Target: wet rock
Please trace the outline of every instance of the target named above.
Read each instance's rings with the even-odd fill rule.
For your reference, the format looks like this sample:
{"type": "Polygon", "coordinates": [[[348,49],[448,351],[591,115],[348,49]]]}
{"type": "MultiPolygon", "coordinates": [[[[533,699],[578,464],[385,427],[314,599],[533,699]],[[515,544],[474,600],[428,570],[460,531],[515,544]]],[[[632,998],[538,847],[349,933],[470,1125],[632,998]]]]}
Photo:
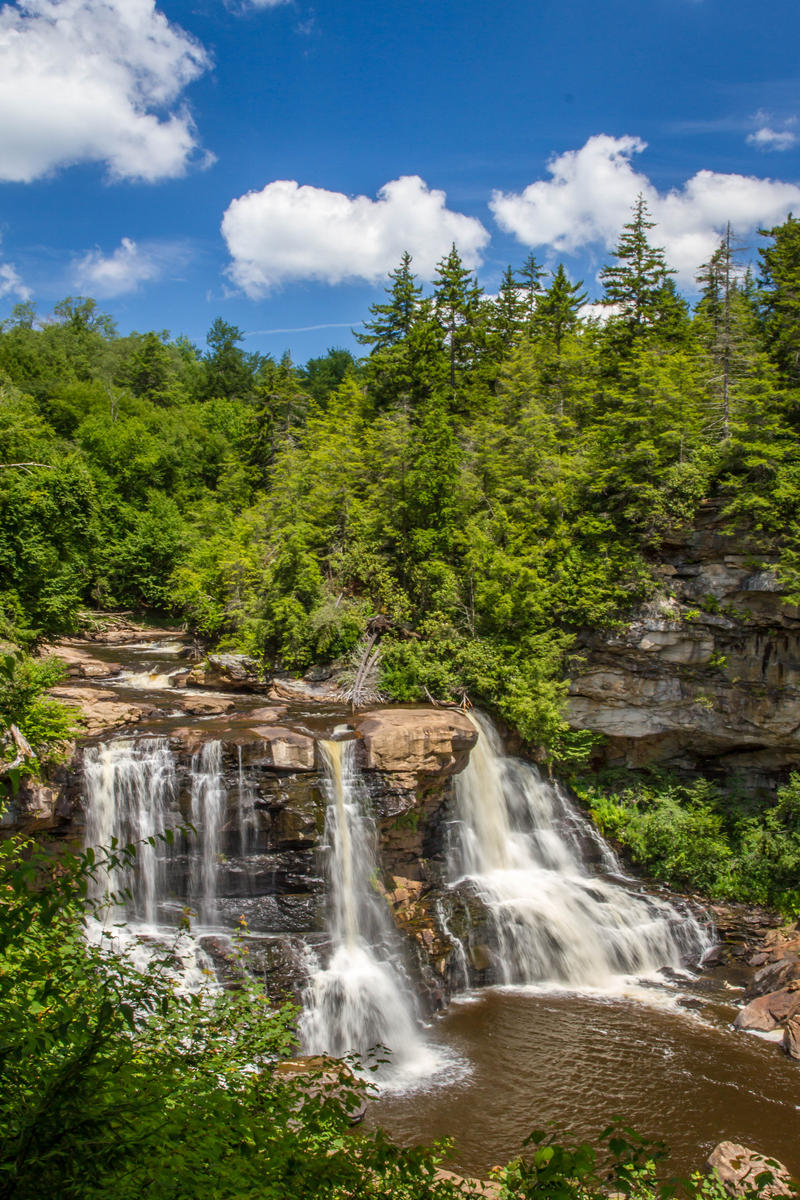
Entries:
{"type": "Polygon", "coordinates": [[[749,1000],[780,990],[795,981],[800,981],[800,958],[794,957],[786,957],[767,964],[756,971],[746,991],[745,999],[749,1000]]]}
{"type": "Polygon", "coordinates": [[[751,1031],[771,1031],[782,1025],[796,1013],[800,1011],[800,982],[794,985],[759,997],[747,1004],[739,1013],[734,1022],[734,1028],[751,1031]]]}
{"type": "Polygon", "coordinates": [[[223,690],[246,691],[265,690],[266,687],[257,661],[245,655],[237,654],[211,654],[201,666],[195,668],[187,675],[187,685],[223,690]]]}
{"type": "Polygon", "coordinates": [[[728,1192],[734,1196],[744,1196],[755,1190],[766,1200],[770,1197],[796,1194],[796,1186],[785,1166],[776,1160],[769,1159],[755,1151],[738,1144],[726,1141],[717,1145],[709,1156],[706,1164],[718,1177],[728,1192]],[[757,1180],[766,1173],[772,1180],[761,1187],[757,1180]]]}
{"type": "Polygon", "coordinates": [[[466,765],[470,751],[477,741],[477,731],[467,716],[455,710],[426,708],[402,709],[387,708],[361,714],[354,718],[355,729],[363,740],[365,769],[369,771],[379,771],[393,777],[390,786],[399,791],[413,791],[423,776],[447,776],[459,772],[466,765]]]}
{"type": "MultiPolygon", "coordinates": [[[[312,737],[281,726],[259,726],[252,727],[253,734],[261,741],[262,762],[274,768],[287,771],[314,771],[316,762],[315,743],[312,737]]],[[[252,750],[249,757],[251,763],[259,762],[258,751],[252,750]]]]}
{"type": "Polygon", "coordinates": [[[227,698],[185,695],[181,693],[180,697],[174,698],[170,695],[169,704],[188,714],[200,716],[217,715],[227,714],[233,711],[235,707],[235,701],[227,698]]]}
{"type": "Polygon", "coordinates": [[[800,1060],[800,1012],[796,1011],[788,1020],[784,1032],[782,1044],[783,1048],[790,1057],[796,1060],[800,1060]]]}

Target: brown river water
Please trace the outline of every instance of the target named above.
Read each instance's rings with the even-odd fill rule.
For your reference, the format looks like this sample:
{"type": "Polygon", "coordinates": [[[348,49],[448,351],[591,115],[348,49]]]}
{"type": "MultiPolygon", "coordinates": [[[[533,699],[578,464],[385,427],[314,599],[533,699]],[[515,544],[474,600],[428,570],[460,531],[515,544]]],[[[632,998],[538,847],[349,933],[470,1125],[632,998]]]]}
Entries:
{"type": "Polygon", "coordinates": [[[718,1141],[732,1140],[774,1156],[800,1176],[800,1064],[790,1062],[776,1043],[729,1028],[736,1007],[713,1001],[698,1013],[640,997],[615,999],[572,994],[489,989],[465,1001],[457,1002],[431,1026],[431,1036],[446,1046],[461,1063],[425,1087],[403,1094],[384,1094],[369,1105],[369,1122],[382,1125],[406,1145],[450,1136],[455,1142],[450,1161],[456,1168],[479,1175],[520,1154],[523,1139],[534,1129],[548,1129],[566,1143],[594,1138],[617,1116],[644,1136],[665,1141],[671,1149],[670,1168],[682,1175],[701,1168],[708,1153],[718,1141]]]}

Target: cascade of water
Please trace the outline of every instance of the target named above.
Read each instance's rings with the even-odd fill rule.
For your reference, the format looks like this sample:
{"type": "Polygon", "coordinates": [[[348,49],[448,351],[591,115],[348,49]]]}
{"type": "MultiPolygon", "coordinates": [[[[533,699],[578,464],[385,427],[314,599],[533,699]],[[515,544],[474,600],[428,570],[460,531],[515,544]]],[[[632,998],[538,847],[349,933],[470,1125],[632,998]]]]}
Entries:
{"type": "MultiPolygon", "coordinates": [[[[152,925],[156,921],[158,904],[163,895],[165,872],[163,846],[156,840],[170,826],[169,813],[174,804],[175,784],[174,760],[166,740],[153,738],[140,740],[122,739],[87,748],[84,757],[84,776],[87,800],[86,845],[108,847],[114,838],[121,846],[137,842],[136,864],[114,870],[107,886],[112,893],[129,892],[134,915],[152,925]]],[[[106,891],[105,881],[97,881],[98,896],[106,891]]]]}
{"type": "Polygon", "coordinates": [[[167,865],[170,853],[159,836],[181,824],[177,803],[175,761],[166,739],[151,738],[135,739],[124,738],[85,749],[84,772],[87,804],[85,845],[108,847],[114,838],[119,845],[136,844],[136,857],[132,864],[114,869],[109,880],[97,880],[93,893],[99,901],[108,890],[115,895],[126,892],[126,901],[113,905],[111,925],[105,920],[87,919],[86,930],[89,939],[115,953],[123,955],[138,969],[143,969],[168,946],[173,965],[166,972],[178,991],[213,990],[216,986],[211,960],[190,932],[164,929],[158,922],[160,906],[167,900],[167,865]]]}
{"type": "MultiPolygon", "coordinates": [[[[480,735],[465,771],[456,778],[457,818],[449,857],[452,881],[468,878],[486,910],[491,931],[494,970],[499,983],[553,982],[596,987],[610,987],[615,977],[650,974],[662,968],[680,969],[687,961],[697,962],[710,944],[709,935],[688,912],[681,913],[664,900],[638,893],[588,872],[579,847],[589,834],[588,825],[563,794],[541,778],[533,765],[505,756],[497,732],[484,716],[473,717],[480,735]]],[[[605,869],[620,873],[615,857],[596,832],[589,835],[605,869]]]]}
{"type": "Polygon", "coordinates": [[[192,757],[191,782],[191,822],[199,834],[199,852],[191,858],[190,889],[196,905],[200,924],[213,924],[217,916],[217,876],[220,857],[220,835],[225,816],[226,798],[222,777],[222,745],[220,741],[209,741],[192,757]]]}
{"type": "Polygon", "coordinates": [[[308,1052],[341,1055],[352,1052],[363,1055],[378,1044],[392,1050],[392,1065],[406,1067],[425,1056],[425,1046],[415,1018],[413,998],[406,984],[396,939],[385,904],[371,883],[377,870],[375,829],[367,807],[367,798],[355,766],[355,741],[321,741],[327,799],[325,834],[329,888],[329,927],[333,949],[326,967],[313,961],[300,1024],[302,1039],[308,1052]]]}

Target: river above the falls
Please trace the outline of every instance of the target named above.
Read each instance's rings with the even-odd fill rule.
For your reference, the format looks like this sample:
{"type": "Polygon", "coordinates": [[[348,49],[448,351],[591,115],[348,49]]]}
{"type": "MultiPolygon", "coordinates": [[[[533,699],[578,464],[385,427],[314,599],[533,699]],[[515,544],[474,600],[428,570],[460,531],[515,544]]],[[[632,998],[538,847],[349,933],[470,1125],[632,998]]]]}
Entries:
{"type": "MultiPolygon", "coordinates": [[[[701,1167],[708,1152],[721,1140],[737,1141],[779,1159],[800,1175],[800,1066],[786,1058],[774,1040],[731,1030],[742,995],[738,980],[719,967],[693,977],[674,972],[602,993],[563,988],[486,987],[456,998],[444,1012],[429,1020],[426,1036],[441,1067],[414,1077],[411,1087],[387,1087],[369,1105],[367,1119],[406,1143],[452,1137],[454,1168],[479,1175],[520,1153],[523,1140],[534,1128],[549,1128],[563,1141],[593,1139],[616,1116],[645,1136],[662,1140],[671,1147],[673,1167],[684,1174],[701,1167]]],[[[274,721],[287,722],[298,736],[318,742],[350,716],[341,702],[269,699],[262,693],[184,687],[181,639],[177,636],[91,649],[98,661],[116,665],[115,673],[85,680],[83,685],[133,701],[152,700],[154,712],[112,734],[95,735],[84,772],[85,789],[95,761],[109,800],[108,822],[122,799],[120,768],[112,749],[126,738],[138,744],[148,772],[133,775],[132,797],[140,779],[162,779],[162,757],[179,733],[187,747],[183,773],[173,760],[160,804],[179,823],[177,796],[182,787],[194,824],[206,828],[204,858],[169,860],[160,883],[154,865],[152,894],[141,893],[140,920],[178,921],[184,892],[193,892],[200,925],[212,933],[234,928],[239,912],[246,912],[255,943],[270,948],[279,934],[325,948],[330,934],[322,929],[323,883],[313,844],[321,835],[325,785],[305,767],[310,796],[317,787],[318,801],[296,800],[292,773],[276,766],[275,794],[256,795],[239,749],[238,766],[219,767],[218,739],[240,739],[239,725],[274,734],[274,721]],[[283,859],[248,832],[241,816],[274,824],[283,859]],[[238,827],[226,826],[225,812],[240,814],[238,827]],[[227,788],[227,810],[214,789],[227,788]],[[275,806],[287,798],[289,818],[275,806]],[[272,929],[275,912],[283,925],[272,929]]],[[[526,907],[496,888],[489,898],[508,923],[493,918],[504,940],[527,921],[533,897],[523,896],[526,907]]],[[[489,865],[466,863],[466,874],[495,879],[489,865]]],[[[590,899],[610,908],[601,885],[585,884],[590,899]]],[[[148,782],[141,804],[151,812],[154,787],[148,782]]]]}

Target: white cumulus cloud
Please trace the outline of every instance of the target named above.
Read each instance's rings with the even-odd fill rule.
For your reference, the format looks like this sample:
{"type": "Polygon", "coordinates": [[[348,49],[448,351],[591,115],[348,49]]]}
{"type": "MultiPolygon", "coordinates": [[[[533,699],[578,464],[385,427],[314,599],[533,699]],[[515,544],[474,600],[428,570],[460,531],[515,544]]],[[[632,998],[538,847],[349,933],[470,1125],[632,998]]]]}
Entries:
{"type": "Polygon", "coordinates": [[[157,10],[153,0],[21,0],[0,9],[0,180],[30,182],[59,168],[81,162],[105,162],[110,178],[151,181],[181,175],[200,153],[192,117],[180,100],[181,92],[209,66],[209,60],[201,45],[157,10]]]}
{"type": "Polygon", "coordinates": [[[263,295],[269,288],[289,280],[317,280],[333,284],[348,280],[378,281],[397,265],[404,250],[413,255],[413,271],[425,280],[433,277],[437,263],[455,242],[467,268],[475,268],[481,261],[481,252],[491,236],[479,220],[447,209],[445,192],[431,188],[418,176],[405,176],[384,184],[375,199],[360,195],[355,197],[286,180],[272,181],[260,191],[253,191],[231,201],[223,217],[221,229],[233,261],[227,270],[234,283],[253,298],[263,295]]]}
{"type": "Polygon", "coordinates": [[[631,159],[647,147],[640,138],[597,135],[590,138],[582,148],[555,156],[548,164],[549,178],[536,181],[519,193],[493,192],[490,207],[500,227],[530,247],[543,246],[562,253],[573,253],[593,245],[611,250],[617,242],[623,225],[630,219],[631,207],[638,193],[643,193],[657,228],[651,232],[653,243],[663,246],[680,283],[692,286],[698,267],[712,255],[729,220],[737,235],[743,235],[761,225],[780,223],[791,209],[800,207],[800,185],[775,180],[702,170],[670,192],[660,192],[644,173],[634,170],[631,159]]]}
{"type": "Polygon", "coordinates": [[[111,255],[105,255],[98,249],[89,252],[74,265],[75,282],[79,288],[98,298],[109,298],[137,290],[143,283],[151,282],[161,277],[165,268],[165,262],[155,253],[139,247],[131,238],[123,237],[119,246],[111,255]]]}

